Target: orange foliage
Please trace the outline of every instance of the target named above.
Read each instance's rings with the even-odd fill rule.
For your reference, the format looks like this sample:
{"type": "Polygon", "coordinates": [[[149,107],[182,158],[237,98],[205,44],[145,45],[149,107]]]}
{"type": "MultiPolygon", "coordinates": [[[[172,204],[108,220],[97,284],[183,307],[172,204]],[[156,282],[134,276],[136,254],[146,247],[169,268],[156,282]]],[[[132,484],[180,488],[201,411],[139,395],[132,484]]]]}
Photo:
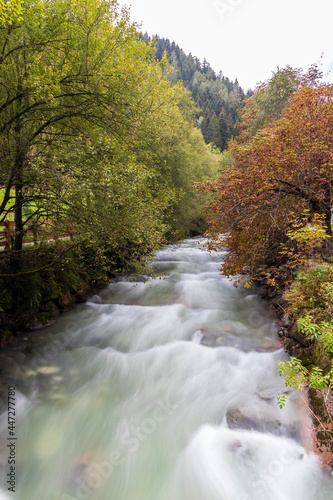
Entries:
{"type": "MultiPolygon", "coordinates": [[[[198,184],[197,189],[212,193],[212,200],[208,208],[210,213],[208,234],[209,240],[209,247],[217,249],[227,245],[230,251],[224,265],[224,272],[227,276],[259,269],[264,270],[273,265],[278,265],[280,244],[286,241],[288,228],[295,217],[301,216],[305,209],[309,209],[310,219],[315,213],[324,214],[327,233],[331,234],[330,220],[332,179],[333,175],[333,85],[325,85],[302,86],[295,92],[279,119],[259,131],[250,138],[246,133],[247,124],[243,122],[243,130],[240,136],[230,144],[229,149],[235,160],[233,165],[226,168],[220,178],[216,181],[198,184]],[[227,234],[223,241],[220,237],[221,233],[227,234]]],[[[251,101],[247,105],[251,110],[251,101]]]]}

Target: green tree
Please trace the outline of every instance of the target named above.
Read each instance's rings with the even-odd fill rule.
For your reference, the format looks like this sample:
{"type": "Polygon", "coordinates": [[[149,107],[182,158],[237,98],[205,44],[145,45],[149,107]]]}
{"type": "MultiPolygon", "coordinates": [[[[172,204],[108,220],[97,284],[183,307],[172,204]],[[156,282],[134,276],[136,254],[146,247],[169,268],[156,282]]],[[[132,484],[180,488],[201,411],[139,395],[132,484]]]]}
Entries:
{"type": "Polygon", "coordinates": [[[214,150],[210,146],[205,144],[201,131],[193,127],[190,122],[184,123],[180,134],[174,137],[174,141],[170,150],[166,153],[161,162],[164,166],[160,171],[161,178],[160,182],[172,186],[175,194],[174,200],[167,212],[166,221],[169,227],[168,238],[174,240],[196,234],[202,233],[206,228],[204,215],[204,206],[207,201],[206,196],[195,192],[193,185],[196,181],[216,178],[217,173],[221,162],[221,156],[219,150],[214,150]]]}
{"type": "Polygon", "coordinates": [[[23,5],[23,0],[12,0],[11,2],[7,2],[3,0],[0,0],[0,26],[2,30],[5,26],[7,29],[14,24],[12,23],[20,22],[22,21],[23,5]]]}
{"type": "Polygon", "coordinates": [[[293,68],[289,66],[282,69],[278,68],[276,72],[272,72],[272,77],[266,82],[258,84],[255,93],[246,100],[246,106],[240,111],[241,119],[240,128],[242,132],[242,136],[245,141],[263,128],[268,126],[278,120],[284,110],[288,105],[292,96],[298,89],[302,85],[315,85],[320,79],[322,75],[317,65],[312,65],[306,74],[299,68],[293,68]]]}
{"type": "MultiPolygon", "coordinates": [[[[0,68],[0,78],[3,83],[0,93],[1,105],[0,123],[1,149],[3,159],[1,176],[6,188],[0,212],[5,217],[8,210],[8,201],[15,187],[15,202],[14,206],[15,228],[14,250],[21,251],[24,228],[24,209],[33,202],[39,201],[41,193],[36,201],[34,194],[34,177],[41,161],[71,142],[79,130],[97,122],[105,125],[107,113],[121,117],[120,108],[122,104],[117,97],[117,88],[110,77],[114,48],[133,38],[135,31],[129,24],[127,13],[123,11],[121,19],[117,22],[118,13],[105,2],[75,2],[75,16],[72,3],[60,0],[52,3],[41,1],[33,3],[33,8],[26,2],[23,7],[23,20],[14,24],[7,23],[1,31],[2,62],[0,68]]],[[[43,197],[58,174],[58,169],[54,174],[48,175],[43,197]]],[[[123,125],[114,119],[119,128],[123,125]]]]}
{"type": "Polygon", "coordinates": [[[221,146],[223,150],[226,150],[228,145],[228,140],[231,138],[233,130],[233,123],[232,119],[226,112],[224,108],[223,108],[219,116],[219,125],[221,140],[221,146]]]}
{"type": "Polygon", "coordinates": [[[222,142],[220,133],[220,129],[219,122],[216,116],[215,112],[211,111],[208,116],[207,119],[206,132],[205,137],[207,142],[210,143],[210,142],[214,144],[221,149],[222,149],[222,142]]]}
{"type": "MultiPolygon", "coordinates": [[[[214,142],[212,143],[221,149],[225,149],[230,138],[238,133],[235,126],[238,121],[238,110],[242,107],[245,95],[237,81],[232,82],[227,78],[222,75],[221,71],[217,77],[207,60],[201,62],[190,54],[186,55],[174,42],[172,43],[167,39],[157,36],[153,38],[156,49],[156,57],[159,61],[165,53],[168,60],[175,69],[171,77],[173,81],[182,80],[187,89],[190,91],[195,103],[199,106],[198,115],[200,127],[206,143],[214,142]],[[223,110],[228,115],[229,127],[221,127],[217,123],[223,110]]],[[[146,34],[141,37],[148,43],[150,43],[150,37],[146,34]]]]}
{"type": "Polygon", "coordinates": [[[0,33],[0,44],[3,56],[0,68],[0,78],[3,83],[0,90],[0,146],[3,160],[1,165],[0,178],[5,187],[0,210],[0,215],[4,220],[10,211],[14,211],[15,221],[14,249],[20,252],[27,223],[32,218],[38,224],[49,218],[73,223],[84,233],[104,235],[109,242],[123,241],[130,246],[141,245],[145,250],[156,245],[166,229],[160,218],[174,199],[174,180],[162,176],[163,159],[174,145],[184,123],[190,123],[193,118],[193,107],[189,95],[181,84],[173,85],[168,78],[172,71],[165,58],[158,62],[154,59],[151,47],[138,39],[136,25],[130,22],[127,9],[119,10],[116,3],[91,0],[76,0],[75,5],[67,0],[56,0],[51,3],[40,0],[32,6],[27,2],[23,8],[23,21],[7,22],[0,33]],[[127,228],[122,239],[117,225],[127,228]]]}

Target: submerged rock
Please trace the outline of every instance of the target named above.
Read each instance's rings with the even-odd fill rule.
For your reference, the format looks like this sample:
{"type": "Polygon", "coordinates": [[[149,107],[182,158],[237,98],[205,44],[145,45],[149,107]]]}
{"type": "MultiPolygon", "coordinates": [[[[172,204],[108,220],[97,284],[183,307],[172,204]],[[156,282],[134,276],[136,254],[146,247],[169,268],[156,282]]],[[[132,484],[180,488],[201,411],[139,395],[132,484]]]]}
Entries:
{"type": "Polygon", "coordinates": [[[231,334],[227,335],[229,336],[221,336],[216,339],[217,345],[225,347],[233,347],[238,349],[244,352],[250,352],[258,349],[255,343],[250,340],[235,336],[231,334]]]}
{"type": "Polygon", "coordinates": [[[56,366],[43,366],[37,370],[38,372],[44,375],[50,375],[56,373],[57,373],[61,370],[60,367],[56,366]]]}
{"type": "Polygon", "coordinates": [[[274,419],[270,419],[256,415],[250,412],[246,413],[236,408],[228,412],[226,418],[229,429],[233,429],[254,430],[259,432],[268,433],[280,436],[287,436],[298,441],[300,438],[300,430],[298,425],[286,425],[274,419]]]}

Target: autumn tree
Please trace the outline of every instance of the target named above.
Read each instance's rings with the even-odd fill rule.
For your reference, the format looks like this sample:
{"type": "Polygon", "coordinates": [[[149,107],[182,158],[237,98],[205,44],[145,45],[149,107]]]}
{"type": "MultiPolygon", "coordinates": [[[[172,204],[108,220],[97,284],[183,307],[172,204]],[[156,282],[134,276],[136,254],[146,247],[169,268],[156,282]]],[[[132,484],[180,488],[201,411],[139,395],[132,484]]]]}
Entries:
{"type": "MultiPolygon", "coordinates": [[[[280,256],[281,244],[287,240],[287,231],[295,217],[301,216],[307,208],[310,222],[316,214],[323,214],[327,236],[331,234],[330,217],[333,168],[333,85],[319,84],[315,78],[312,83],[307,78],[291,95],[288,89],[276,112],[276,116],[266,126],[258,127],[256,114],[252,112],[258,104],[255,95],[248,101],[244,111],[246,118],[241,136],[230,144],[229,151],[234,160],[232,165],[226,167],[218,181],[205,184],[204,189],[213,194],[213,201],[210,206],[211,214],[208,234],[211,241],[210,246],[214,248],[226,245],[230,250],[224,265],[224,273],[231,275],[251,271],[266,270],[281,263],[285,256],[280,256]],[[225,233],[225,239],[221,242],[220,233],[225,233]],[[253,117],[249,119],[251,112],[253,117]]],[[[266,101],[272,102],[271,96],[267,95],[266,101]]],[[[260,101],[265,100],[261,94],[260,101]]]]}

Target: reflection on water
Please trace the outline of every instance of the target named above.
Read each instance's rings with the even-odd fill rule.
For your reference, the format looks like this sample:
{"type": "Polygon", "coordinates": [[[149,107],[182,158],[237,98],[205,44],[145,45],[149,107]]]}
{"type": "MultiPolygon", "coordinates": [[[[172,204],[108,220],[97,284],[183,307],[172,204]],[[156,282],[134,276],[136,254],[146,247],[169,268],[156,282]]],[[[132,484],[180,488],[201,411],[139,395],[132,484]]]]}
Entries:
{"type": "MultiPolygon", "coordinates": [[[[120,281],[109,285],[98,295],[60,318],[56,325],[32,334],[22,342],[25,355],[13,350],[9,359],[1,358],[9,382],[14,380],[17,388],[17,500],[323,500],[332,499],[332,479],[322,473],[317,458],[303,448],[302,410],[295,392],[282,412],[276,405],[276,395],[286,390],[275,369],[277,361],[286,357],[277,342],[275,319],[254,291],[235,287],[219,274],[221,254],[202,252],[196,239],[158,251],[155,268],[169,274],[168,278],[134,282],[120,281]]],[[[2,414],[0,463],[2,467],[0,500],[13,497],[6,493],[7,455],[7,414],[2,414]]]]}

